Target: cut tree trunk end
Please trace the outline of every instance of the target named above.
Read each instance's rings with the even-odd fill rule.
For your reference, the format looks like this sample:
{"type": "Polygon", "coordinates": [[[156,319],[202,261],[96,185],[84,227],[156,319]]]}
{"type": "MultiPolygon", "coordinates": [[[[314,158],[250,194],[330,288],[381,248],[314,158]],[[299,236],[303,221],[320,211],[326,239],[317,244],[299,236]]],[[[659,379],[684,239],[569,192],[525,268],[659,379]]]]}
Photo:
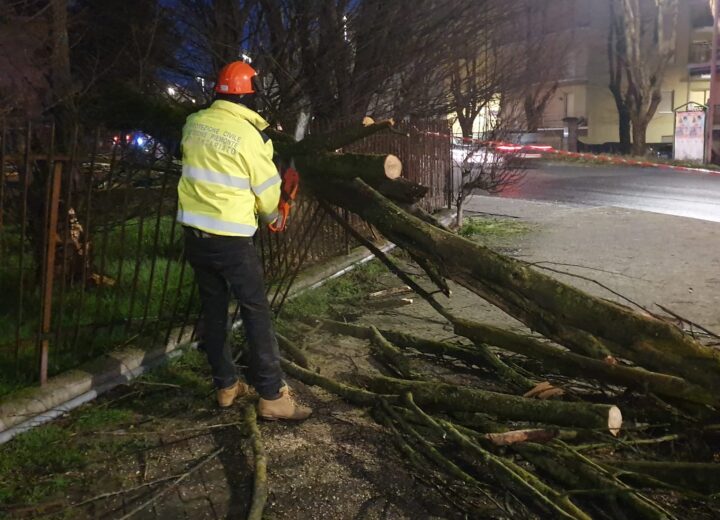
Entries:
{"type": "Polygon", "coordinates": [[[357,381],[375,393],[395,395],[411,392],[419,405],[447,411],[483,412],[509,420],[553,425],[605,430],[615,436],[619,434],[622,424],[622,415],[620,409],[613,405],[592,404],[583,402],[545,401],[443,383],[419,381],[408,381],[382,376],[356,375],[357,381]]]}

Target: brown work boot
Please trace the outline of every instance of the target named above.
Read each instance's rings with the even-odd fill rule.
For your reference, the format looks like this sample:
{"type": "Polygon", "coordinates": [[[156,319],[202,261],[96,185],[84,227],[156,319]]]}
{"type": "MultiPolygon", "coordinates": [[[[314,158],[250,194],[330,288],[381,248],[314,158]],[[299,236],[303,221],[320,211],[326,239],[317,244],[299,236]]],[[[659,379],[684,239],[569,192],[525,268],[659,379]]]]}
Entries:
{"type": "Polygon", "coordinates": [[[236,398],[242,398],[251,395],[253,391],[248,385],[240,381],[236,381],[236,383],[229,387],[220,389],[217,390],[217,397],[218,403],[221,408],[226,408],[232,405],[236,398]]]}
{"type": "Polygon", "coordinates": [[[287,385],[285,385],[279,389],[280,397],[271,400],[260,398],[258,404],[258,415],[265,420],[284,420],[299,421],[307,419],[312,414],[312,409],[298,404],[294,400],[287,385]]]}

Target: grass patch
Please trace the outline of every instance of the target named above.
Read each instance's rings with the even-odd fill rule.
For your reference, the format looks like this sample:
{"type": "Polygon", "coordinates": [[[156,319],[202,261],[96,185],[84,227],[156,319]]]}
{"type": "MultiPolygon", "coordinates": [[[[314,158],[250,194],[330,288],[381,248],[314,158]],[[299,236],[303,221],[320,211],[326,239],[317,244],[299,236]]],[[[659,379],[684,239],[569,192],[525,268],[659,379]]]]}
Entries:
{"type": "Polygon", "coordinates": [[[96,431],[101,428],[105,428],[115,426],[119,424],[128,423],[133,419],[134,415],[130,410],[122,409],[107,408],[95,406],[90,406],[79,413],[73,422],[73,429],[76,431],[96,431]]]}
{"type": "Polygon", "coordinates": [[[47,425],[32,430],[17,437],[1,448],[3,453],[0,459],[0,505],[23,504],[34,504],[46,497],[59,494],[71,484],[72,479],[64,474],[71,470],[83,467],[85,460],[85,454],[70,443],[71,433],[67,430],[55,425],[47,425]]]}
{"type": "Polygon", "coordinates": [[[620,158],[635,161],[648,162],[658,164],[713,170],[720,171],[720,166],[713,164],[704,164],[696,162],[652,157],[630,156],[625,156],[609,154],[593,154],[595,157],[578,157],[561,155],[549,155],[543,159],[544,162],[555,163],[566,163],[591,166],[622,167],[642,167],[641,165],[635,164],[618,164],[611,161],[620,158]]]}
{"type": "MultiPolygon", "coordinates": [[[[363,264],[346,274],[329,281],[317,289],[309,290],[289,300],[285,305],[282,312],[283,318],[318,317],[329,317],[333,315],[333,306],[339,304],[347,304],[347,302],[360,299],[368,293],[379,288],[378,279],[381,275],[387,272],[386,268],[376,259],[363,264]]],[[[282,333],[282,324],[278,323],[278,327],[282,333]]]]}
{"type": "Polygon", "coordinates": [[[481,217],[473,217],[467,219],[458,232],[462,236],[466,238],[506,238],[525,234],[532,230],[532,226],[516,219],[489,218],[481,217]]]}
{"type": "Polygon", "coordinates": [[[192,409],[186,401],[186,395],[192,396],[192,390],[202,389],[205,397],[210,386],[208,375],[195,368],[207,364],[199,353],[193,351],[163,367],[147,375],[142,379],[171,382],[183,385],[183,390],[190,388],[190,392],[168,395],[174,389],[161,387],[142,394],[141,399],[127,399],[117,407],[110,406],[114,401],[90,403],[73,411],[69,416],[54,423],[40,426],[19,435],[0,448],[0,518],[4,518],[2,508],[33,505],[64,498],[74,490],[86,489],[88,482],[84,473],[93,468],[94,460],[110,457],[119,457],[147,446],[149,439],[134,437],[97,436],[96,432],[132,427],[144,411],[153,414],[164,411],[192,409]]]}
{"type": "MultiPolygon", "coordinates": [[[[78,282],[57,280],[54,293],[52,327],[58,333],[50,341],[49,376],[77,366],[122,344],[130,338],[139,345],[163,339],[166,330],[176,322],[184,310],[194,284],[191,268],[187,268],[181,279],[181,228],[173,223],[175,216],[164,216],[159,219],[149,217],[143,220],[134,218],[106,229],[99,227],[93,237],[93,266],[116,283],[111,287],[90,287],[78,282]]],[[[37,261],[27,249],[23,259],[22,307],[17,304],[20,291],[19,249],[28,245],[19,239],[19,230],[7,227],[1,236],[9,253],[0,267],[0,292],[9,297],[0,299],[0,398],[36,381],[36,363],[35,348],[41,310],[37,261]],[[15,360],[15,336],[19,313],[22,313],[18,358],[15,360]]]]}
{"type": "Polygon", "coordinates": [[[209,367],[204,353],[194,348],[188,348],[178,357],[149,372],[137,380],[142,381],[177,385],[190,392],[196,397],[204,397],[213,390],[209,367]]]}

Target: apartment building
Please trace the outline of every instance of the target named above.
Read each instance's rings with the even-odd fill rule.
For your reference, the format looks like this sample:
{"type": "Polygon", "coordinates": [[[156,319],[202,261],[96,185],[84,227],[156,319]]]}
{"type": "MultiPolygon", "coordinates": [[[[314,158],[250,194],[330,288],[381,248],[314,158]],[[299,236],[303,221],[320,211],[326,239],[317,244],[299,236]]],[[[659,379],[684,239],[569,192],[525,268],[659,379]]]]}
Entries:
{"type": "MultiPolygon", "coordinates": [[[[553,13],[566,19],[565,30],[571,33],[572,47],[567,54],[565,72],[559,82],[559,86],[545,111],[540,133],[544,141],[555,142],[562,136],[563,118],[574,117],[580,119],[580,139],[583,143],[596,145],[618,141],[618,115],[613,97],[609,89],[608,36],[610,17],[609,0],[560,0],[557,5],[563,12],[553,13]]],[[[665,74],[662,90],[662,100],[647,132],[647,143],[672,143],[674,130],[674,109],[692,101],[701,104],[707,104],[709,90],[712,18],[708,0],[680,0],[675,55],[665,74]]]]}

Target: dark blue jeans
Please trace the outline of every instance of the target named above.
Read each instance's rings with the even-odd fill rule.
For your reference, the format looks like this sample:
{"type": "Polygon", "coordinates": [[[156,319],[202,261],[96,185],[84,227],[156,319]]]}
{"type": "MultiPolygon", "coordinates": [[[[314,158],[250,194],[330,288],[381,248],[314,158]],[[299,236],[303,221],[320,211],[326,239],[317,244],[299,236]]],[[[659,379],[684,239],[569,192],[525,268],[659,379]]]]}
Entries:
{"type": "Polygon", "coordinates": [[[279,361],[279,352],[271,318],[271,312],[265,292],[262,266],[251,237],[231,237],[201,234],[190,228],[185,228],[185,254],[196,275],[202,306],[203,333],[200,339],[202,348],[206,353],[212,372],[214,383],[217,388],[225,388],[234,384],[238,377],[229,347],[226,342],[230,294],[237,298],[249,348],[247,360],[248,370],[245,375],[249,383],[254,386],[260,396],[267,398],[276,396],[283,383],[283,376],[279,361]]]}

